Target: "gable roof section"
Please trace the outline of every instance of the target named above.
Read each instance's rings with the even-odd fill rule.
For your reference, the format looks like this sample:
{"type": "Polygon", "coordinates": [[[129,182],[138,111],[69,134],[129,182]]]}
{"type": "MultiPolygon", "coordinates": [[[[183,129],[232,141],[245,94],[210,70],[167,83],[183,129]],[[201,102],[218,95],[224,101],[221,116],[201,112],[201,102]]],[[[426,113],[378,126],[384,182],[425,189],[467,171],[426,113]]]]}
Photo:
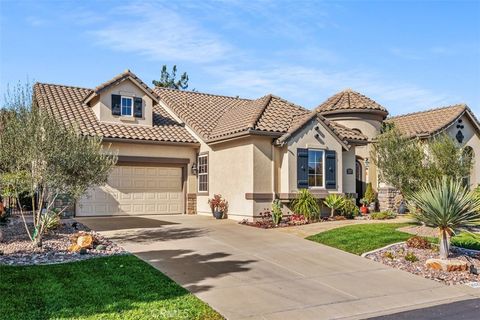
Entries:
{"type": "Polygon", "coordinates": [[[316,110],[323,115],[350,112],[374,112],[382,114],[385,118],[388,114],[388,110],[373,100],[357,92],[350,89],[346,89],[334,95],[318,106],[316,110]]]}
{"type": "Polygon", "coordinates": [[[190,134],[184,126],[176,121],[161,107],[155,103],[153,107],[153,126],[145,126],[99,122],[92,109],[83,102],[94,90],[90,89],[59,85],[37,83],[34,87],[34,98],[38,106],[44,109],[66,125],[73,126],[79,130],[81,134],[91,136],[100,136],[104,138],[132,140],[171,143],[198,143],[194,137],[190,134]]]}
{"type": "Polygon", "coordinates": [[[207,142],[213,142],[244,134],[251,134],[279,136],[288,131],[297,116],[310,113],[310,111],[274,95],[267,95],[255,100],[224,96],[210,94],[157,87],[153,90],[165,104],[181,119],[207,142]]]}
{"type": "Polygon", "coordinates": [[[139,78],[132,72],[128,68],[127,70],[111,79],[107,81],[93,89],[91,93],[85,97],[83,103],[87,103],[96,96],[106,89],[117,84],[129,79],[148,95],[156,102],[158,102],[158,98],[151,88],[147,85],[139,78]]]}
{"type": "Polygon", "coordinates": [[[385,123],[393,123],[398,130],[409,137],[428,137],[441,132],[446,129],[467,112],[478,131],[480,131],[480,126],[478,121],[473,113],[465,104],[458,104],[449,106],[432,109],[424,111],[406,114],[388,118],[385,123]]]}
{"type": "Polygon", "coordinates": [[[344,126],[334,121],[330,121],[326,119],[321,115],[315,111],[297,117],[288,131],[276,140],[275,143],[278,145],[282,145],[288,141],[295,133],[303,128],[315,118],[321,124],[336,138],[344,148],[348,150],[351,146],[351,144],[367,144],[368,138],[361,133],[344,126]]]}

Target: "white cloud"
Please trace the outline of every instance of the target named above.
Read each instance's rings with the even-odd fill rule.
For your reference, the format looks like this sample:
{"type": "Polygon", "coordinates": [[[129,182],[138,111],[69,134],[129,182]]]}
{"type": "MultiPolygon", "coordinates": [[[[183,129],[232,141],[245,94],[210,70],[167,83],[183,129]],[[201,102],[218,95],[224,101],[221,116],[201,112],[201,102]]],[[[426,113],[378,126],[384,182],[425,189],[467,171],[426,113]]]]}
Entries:
{"type": "Polygon", "coordinates": [[[440,95],[433,92],[408,83],[403,83],[386,79],[379,74],[361,69],[331,72],[316,68],[307,68],[300,66],[266,66],[260,69],[242,69],[233,65],[207,69],[220,81],[212,88],[225,91],[229,94],[252,97],[258,97],[268,93],[273,93],[310,108],[316,106],[332,95],[346,88],[350,88],[370,97],[386,107],[394,114],[402,113],[424,109],[429,107],[452,103],[447,95],[440,95]]]}
{"type": "Polygon", "coordinates": [[[205,30],[192,19],[188,19],[165,7],[158,4],[138,4],[115,8],[111,14],[113,22],[107,24],[91,33],[99,43],[117,50],[137,53],[148,57],[154,60],[185,61],[201,63],[221,60],[223,56],[230,51],[230,47],[217,36],[205,30]]]}

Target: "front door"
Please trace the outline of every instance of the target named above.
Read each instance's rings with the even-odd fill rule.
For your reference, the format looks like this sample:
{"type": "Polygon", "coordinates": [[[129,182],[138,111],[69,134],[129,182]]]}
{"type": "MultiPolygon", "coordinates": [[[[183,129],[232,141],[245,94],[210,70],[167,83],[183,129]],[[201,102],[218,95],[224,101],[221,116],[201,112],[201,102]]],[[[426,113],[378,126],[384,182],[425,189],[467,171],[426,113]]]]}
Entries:
{"type": "Polygon", "coordinates": [[[363,174],[362,166],[359,160],[356,160],[355,166],[356,188],[357,197],[357,201],[358,203],[360,199],[363,198],[364,192],[364,183],[362,178],[363,174]]]}

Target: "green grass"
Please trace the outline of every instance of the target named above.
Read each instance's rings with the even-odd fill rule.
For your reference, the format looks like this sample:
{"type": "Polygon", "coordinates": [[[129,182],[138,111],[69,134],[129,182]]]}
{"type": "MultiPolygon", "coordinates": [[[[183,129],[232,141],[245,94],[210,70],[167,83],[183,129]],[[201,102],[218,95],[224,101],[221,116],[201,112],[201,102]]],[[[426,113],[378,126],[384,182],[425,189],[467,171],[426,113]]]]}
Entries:
{"type": "Polygon", "coordinates": [[[10,266],[0,266],[0,319],[103,319],[223,319],[223,317],[203,302],[150,265],[131,255],[91,259],[80,262],[62,264],[18,267],[10,266]]]}
{"type": "Polygon", "coordinates": [[[451,238],[451,244],[455,246],[469,249],[480,250],[480,235],[464,232],[463,232],[459,234],[458,235],[451,238]]]}
{"type": "Polygon", "coordinates": [[[307,239],[349,252],[358,255],[394,243],[404,241],[411,237],[413,235],[395,230],[398,228],[409,225],[408,223],[377,223],[375,224],[368,224],[354,225],[337,228],[307,237],[307,239]]]}

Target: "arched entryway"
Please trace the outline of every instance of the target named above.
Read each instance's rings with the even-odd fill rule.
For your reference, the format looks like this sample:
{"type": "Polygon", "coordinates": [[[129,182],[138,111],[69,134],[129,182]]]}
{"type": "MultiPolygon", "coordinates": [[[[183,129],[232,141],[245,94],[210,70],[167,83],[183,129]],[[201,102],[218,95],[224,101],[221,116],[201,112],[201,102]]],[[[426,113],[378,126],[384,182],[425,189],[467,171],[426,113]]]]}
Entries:
{"type": "Polygon", "coordinates": [[[365,176],[364,167],[362,163],[363,160],[360,158],[358,156],[355,162],[355,173],[356,185],[357,201],[363,197],[365,190],[364,191],[365,181],[365,176]]]}

